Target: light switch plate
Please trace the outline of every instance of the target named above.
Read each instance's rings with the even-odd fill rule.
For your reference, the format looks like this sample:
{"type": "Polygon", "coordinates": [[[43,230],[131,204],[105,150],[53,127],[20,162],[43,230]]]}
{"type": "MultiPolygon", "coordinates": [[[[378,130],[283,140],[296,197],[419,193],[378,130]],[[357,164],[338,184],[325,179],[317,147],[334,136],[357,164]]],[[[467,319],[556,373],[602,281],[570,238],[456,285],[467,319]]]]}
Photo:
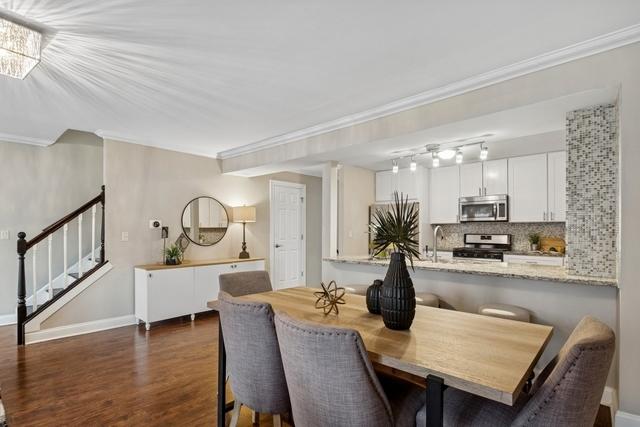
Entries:
{"type": "Polygon", "coordinates": [[[9,230],[0,230],[0,240],[9,240],[10,238],[10,234],[9,230]]]}
{"type": "Polygon", "coordinates": [[[121,235],[121,241],[126,242],[129,240],[129,236],[128,232],[122,232],[121,235]]]}

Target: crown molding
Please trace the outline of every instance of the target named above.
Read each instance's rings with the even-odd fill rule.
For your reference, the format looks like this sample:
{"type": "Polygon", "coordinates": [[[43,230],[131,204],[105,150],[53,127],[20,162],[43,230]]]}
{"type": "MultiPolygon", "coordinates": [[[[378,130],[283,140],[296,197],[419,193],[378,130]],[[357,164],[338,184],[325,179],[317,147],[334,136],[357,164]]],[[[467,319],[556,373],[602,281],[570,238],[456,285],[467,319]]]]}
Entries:
{"type": "Polygon", "coordinates": [[[197,150],[186,150],[178,147],[160,146],[153,143],[153,142],[137,139],[133,137],[102,129],[99,129],[94,132],[96,135],[104,140],[106,139],[111,140],[155,148],[165,150],[188,154],[215,159],[218,159],[217,155],[213,155],[197,150]]]}
{"type": "Polygon", "coordinates": [[[40,138],[36,138],[24,136],[7,134],[3,133],[0,133],[0,141],[15,143],[25,144],[38,146],[43,147],[49,146],[55,142],[55,140],[52,140],[40,138]]]}
{"type": "Polygon", "coordinates": [[[540,55],[461,80],[377,107],[303,129],[291,132],[220,152],[217,158],[226,159],[247,154],[295,141],[352,126],[428,104],[535,72],[630,44],[640,41],[640,23],[619,30],[540,55]]]}

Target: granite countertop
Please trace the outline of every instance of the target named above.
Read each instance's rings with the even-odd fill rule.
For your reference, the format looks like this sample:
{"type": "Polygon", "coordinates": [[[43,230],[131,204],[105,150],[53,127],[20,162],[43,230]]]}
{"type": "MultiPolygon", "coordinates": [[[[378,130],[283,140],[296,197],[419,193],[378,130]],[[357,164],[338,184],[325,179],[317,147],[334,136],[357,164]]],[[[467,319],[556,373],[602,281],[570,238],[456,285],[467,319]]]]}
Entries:
{"type": "Polygon", "coordinates": [[[564,253],[558,252],[554,252],[532,251],[508,251],[504,253],[506,254],[513,255],[534,256],[538,256],[559,257],[564,257],[565,255],[564,253]]]}
{"type": "MultiPolygon", "coordinates": [[[[430,261],[420,260],[414,262],[414,268],[420,270],[450,272],[525,279],[551,281],[583,285],[617,287],[617,279],[569,275],[564,266],[548,266],[524,264],[453,261],[434,263],[430,261]]],[[[366,256],[356,257],[341,256],[337,257],[323,258],[324,261],[353,264],[384,266],[389,264],[389,260],[373,260],[366,256]]]]}

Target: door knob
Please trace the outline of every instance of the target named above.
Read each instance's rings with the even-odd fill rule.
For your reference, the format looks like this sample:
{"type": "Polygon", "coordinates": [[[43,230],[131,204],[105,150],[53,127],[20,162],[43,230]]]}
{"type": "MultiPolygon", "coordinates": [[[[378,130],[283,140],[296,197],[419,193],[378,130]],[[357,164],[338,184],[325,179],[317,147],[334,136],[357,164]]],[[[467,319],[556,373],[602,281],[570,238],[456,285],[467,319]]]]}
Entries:
{"type": "Polygon", "coordinates": [[[275,243],[275,248],[280,248],[281,246],[282,245],[276,244],[275,243]]]}

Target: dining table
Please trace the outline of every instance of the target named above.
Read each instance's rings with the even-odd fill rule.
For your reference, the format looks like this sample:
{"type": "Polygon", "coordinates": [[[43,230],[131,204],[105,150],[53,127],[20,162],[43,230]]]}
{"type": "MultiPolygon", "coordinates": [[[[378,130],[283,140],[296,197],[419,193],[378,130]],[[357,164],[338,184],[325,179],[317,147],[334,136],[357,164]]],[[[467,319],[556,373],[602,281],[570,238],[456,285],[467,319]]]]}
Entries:
{"type": "MultiPolygon", "coordinates": [[[[448,386],[507,405],[514,405],[550,339],[554,330],[551,326],[517,321],[446,309],[423,306],[417,306],[413,323],[408,330],[393,330],[385,327],[382,316],[368,312],[365,296],[350,294],[344,296],[345,305],[339,305],[339,312],[327,314],[315,307],[317,289],[308,287],[296,287],[242,296],[244,300],[269,303],[276,314],[282,312],[294,318],[319,324],[356,330],[361,336],[373,366],[378,371],[413,383],[425,389],[427,415],[426,426],[443,426],[444,392],[448,386]]],[[[225,384],[226,358],[222,328],[219,324],[218,390],[217,394],[218,426],[224,427],[227,408],[225,384]]],[[[212,310],[217,310],[217,300],[207,303],[212,310]]]]}

